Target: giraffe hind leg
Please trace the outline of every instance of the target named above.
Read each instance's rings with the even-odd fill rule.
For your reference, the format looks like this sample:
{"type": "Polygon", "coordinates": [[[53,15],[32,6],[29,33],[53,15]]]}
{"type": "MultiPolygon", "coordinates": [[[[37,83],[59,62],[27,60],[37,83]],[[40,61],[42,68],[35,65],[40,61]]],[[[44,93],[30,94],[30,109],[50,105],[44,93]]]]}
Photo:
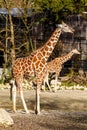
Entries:
{"type": "Polygon", "coordinates": [[[50,87],[49,83],[48,79],[49,81],[49,73],[46,73],[44,80],[44,87],[46,82],[47,85],[49,90],[51,91],[51,87],[50,87]]]}
{"type": "Polygon", "coordinates": [[[21,89],[20,94],[23,105],[24,109],[25,109],[26,113],[29,113],[26,103],[24,98],[23,91],[21,89]]]}
{"type": "Polygon", "coordinates": [[[24,109],[26,112],[27,113],[29,113],[26,103],[24,97],[22,85],[23,79],[23,77],[19,77],[21,78],[18,78],[18,81],[16,78],[16,81],[18,89],[21,99],[24,109]]]}
{"type": "Polygon", "coordinates": [[[13,104],[13,111],[16,112],[16,89],[15,80],[12,80],[11,82],[10,95],[10,99],[12,100],[13,104]]]}
{"type": "Polygon", "coordinates": [[[29,113],[27,106],[25,102],[25,101],[22,89],[22,80],[23,82],[22,78],[18,78],[14,81],[16,81],[16,85],[15,83],[12,90],[12,95],[13,99],[12,97],[13,101],[12,99],[13,103],[13,111],[16,111],[16,91],[18,90],[19,93],[22,101],[23,106],[27,114],[28,113],[29,113]],[[16,86],[17,86],[17,87],[16,88],[16,86]]]}

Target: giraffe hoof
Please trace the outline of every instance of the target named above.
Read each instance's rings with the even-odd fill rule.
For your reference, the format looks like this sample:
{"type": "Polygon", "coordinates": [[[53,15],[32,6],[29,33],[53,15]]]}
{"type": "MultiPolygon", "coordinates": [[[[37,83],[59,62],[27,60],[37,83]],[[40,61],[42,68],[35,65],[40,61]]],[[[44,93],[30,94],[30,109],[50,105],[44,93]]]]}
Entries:
{"type": "Polygon", "coordinates": [[[26,113],[29,113],[29,110],[27,110],[26,113]]]}
{"type": "Polygon", "coordinates": [[[18,111],[14,110],[12,111],[15,113],[18,111]]]}
{"type": "Polygon", "coordinates": [[[39,115],[40,113],[40,111],[35,110],[35,114],[39,115]]]}

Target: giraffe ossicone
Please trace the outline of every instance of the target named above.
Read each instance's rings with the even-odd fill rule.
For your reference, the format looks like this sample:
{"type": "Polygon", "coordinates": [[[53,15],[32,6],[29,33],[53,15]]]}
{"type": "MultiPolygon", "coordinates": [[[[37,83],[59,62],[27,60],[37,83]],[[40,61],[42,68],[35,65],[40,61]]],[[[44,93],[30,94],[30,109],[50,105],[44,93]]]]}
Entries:
{"type": "MultiPolygon", "coordinates": [[[[74,32],[74,29],[73,29],[66,24],[64,23],[62,23],[62,27],[60,27],[56,28],[52,35],[51,36],[45,44],[41,47],[35,51],[30,54],[30,56],[24,58],[20,58],[16,59],[13,65],[12,66],[13,75],[16,83],[17,88],[19,89],[21,98],[25,111],[28,112],[28,109],[24,99],[23,92],[22,84],[23,80],[23,78],[26,74],[29,78],[30,77],[36,76],[36,81],[37,85],[36,90],[36,100],[35,113],[38,114],[40,113],[40,89],[44,76],[44,75],[46,68],[47,61],[52,52],[55,47],[55,46],[59,39],[60,35],[62,31],[72,33],[74,32]]],[[[13,98],[14,96],[13,103],[13,110],[16,111],[16,90],[14,94],[13,92],[13,98]]],[[[15,86],[16,85],[12,86],[15,87],[15,86]]]]}

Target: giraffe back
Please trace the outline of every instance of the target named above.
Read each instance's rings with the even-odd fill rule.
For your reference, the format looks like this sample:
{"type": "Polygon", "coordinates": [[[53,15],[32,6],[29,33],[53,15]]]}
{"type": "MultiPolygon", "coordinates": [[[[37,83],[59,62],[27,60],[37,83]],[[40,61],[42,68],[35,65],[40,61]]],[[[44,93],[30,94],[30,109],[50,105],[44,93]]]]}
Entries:
{"type": "Polygon", "coordinates": [[[14,63],[12,67],[13,72],[13,76],[16,77],[27,75],[31,77],[31,76],[35,76],[37,73],[42,72],[44,67],[45,67],[45,62],[46,64],[45,59],[42,55],[41,57],[41,55],[38,51],[38,54],[37,52],[35,56],[35,52],[30,55],[31,56],[21,58],[17,58],[14,63]]]}

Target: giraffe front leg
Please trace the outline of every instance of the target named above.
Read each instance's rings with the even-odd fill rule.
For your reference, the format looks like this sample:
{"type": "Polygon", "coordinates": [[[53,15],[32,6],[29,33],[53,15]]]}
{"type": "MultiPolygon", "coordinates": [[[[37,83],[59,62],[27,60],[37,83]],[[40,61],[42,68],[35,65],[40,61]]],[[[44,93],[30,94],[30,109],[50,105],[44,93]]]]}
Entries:
{"type": "Polygon", "coordinates": [[[39,73],[41,74],[38,74],[37,81],[36,94],[36,98],[35,111],[36,114],[40,114],[40,89],[42,82],[44,78],[44,74],[43,73],[39,73]]]}
{"type": "Polygon", "coordinates": [[[55,83],[55,87],[54,92],[56,92],[58,88],[58,79],[60,72],[62,68],[61,66],[56,70],[56,74],[55,83]]]}
{"type": "Polygon", "coordinates": [[[13,107],[13,111],[16,112],[16,90],[17,92],[16,87],[17,86],[13,85],[12,92],[12,97],[13,107]]]}
{"type": "Polygon", "coordinates": [[[57,73],[56,76],[54,86],[54,90],[52,91],[56,92],[57,90],[57,73]]]}
{"type": "Polygon", "coordinates": [[[40,90],[37,86],[36,91],[36,103],[35,108],[36,106],[35,110],[35,114],[40,114],[40,90]]]}
{"type": "Polygon", "coordinates": [[[52,90],[47,80],[47,84],[50,91],[51,93],[52,90]]]}

